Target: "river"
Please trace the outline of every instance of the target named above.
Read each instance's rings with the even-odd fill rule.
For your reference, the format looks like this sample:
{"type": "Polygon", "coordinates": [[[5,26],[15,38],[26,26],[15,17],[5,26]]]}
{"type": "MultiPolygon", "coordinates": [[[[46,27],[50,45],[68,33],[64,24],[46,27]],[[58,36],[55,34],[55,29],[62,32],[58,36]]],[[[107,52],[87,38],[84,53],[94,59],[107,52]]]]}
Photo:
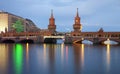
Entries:
{"type": "Polygon", "coordinates": [[[83,44],[59,44],[61,43],[55,44],[28,44],[30,43],[23,44],[17,43],[19,44],[5,44],[1,43],[0,46],[0,74],[120,74],[120,46],[118,45],[108,45],[110,44],[105,45],[101,45],[83,44]]]}

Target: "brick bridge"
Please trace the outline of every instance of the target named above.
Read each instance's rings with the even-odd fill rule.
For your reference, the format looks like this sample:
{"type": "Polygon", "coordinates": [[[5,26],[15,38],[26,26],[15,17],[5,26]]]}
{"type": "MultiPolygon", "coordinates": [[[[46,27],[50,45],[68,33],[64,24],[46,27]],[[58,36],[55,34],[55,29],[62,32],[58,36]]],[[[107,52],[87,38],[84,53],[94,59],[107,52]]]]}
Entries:
{"type": "Polygon", "coordinates": [[[1,33],[0,36],[0,43],[10,43],[8,42],[13,43],[28,43],[26,42],[31,43],[45,43],[43,42],[55,43],[57,39],[66,39],[64,37],[66,36],[57,36],[59,35],[55,36],[55,34],[53,37],[51,33],[47,33],[45,34],[38,32],[26,32],[16,33],[12,33],[8,32],[10,33],[1,33]]]}
{"type": "Polygon", "coordinates": [[[103,42],[109,40],[111,41],[114,41],[118,43],[120,43],[120,32],[83,32],[79,33],[75,33],[75,35],[73,32],[71,36],[67,36],[66,39],[67,39],[66,42],[69,43],[82,43],[82,41],[86,40],[90,41],[94,44],[101,44],[105,43],[103,42]]]}
{"type": "Polygon", "coordinates": [[[1,44],[3,42],[8,42],[6,41],[10,42],[8,41],[15,43],[19,42],[24,43],[24,42],[41,43],[45,42],[46,39],[50,40],[54,42],[55,39],[63,39],[64,41],[64,43],[82,43],[82,41],[87,40],[93,42],[93,44],[101,44],[105,41],[109,39],[109,40],[114,41],[118,43],[120,43],[120,32],[80,32],[82,33],[74,34],[67,35],[67,32],[66,34],[62,36],[58,36],[46,35],[45,36],[40,34],[41,33],[6,33],[0,34],[0,40],[1,44]]]}

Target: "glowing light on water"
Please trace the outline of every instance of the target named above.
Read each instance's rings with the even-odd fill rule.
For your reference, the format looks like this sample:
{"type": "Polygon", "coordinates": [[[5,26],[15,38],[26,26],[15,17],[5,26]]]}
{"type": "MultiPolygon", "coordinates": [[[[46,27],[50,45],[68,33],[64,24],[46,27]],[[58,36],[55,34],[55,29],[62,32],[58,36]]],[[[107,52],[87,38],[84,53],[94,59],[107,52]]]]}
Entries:
{"type": "Polygon", "coordinates": [[[46,44],[43,44],[43,57],[44,65],[46,68],[47,62],[47,57],[46,59],[47,55],[47,49],[46,44]]]}
{"type": "Polygon", "coordinates": [[[16,73],[17,74],[21,74],[22,68],[23,55],[23,46],[20,44],[15,44],[14,51],[13,52],[14,62],[16,73]]]}
{"type": "Polygon", "coordinates": [[[29,43],[26,43],[26,59],[27,67],[28,69],[29,57],[29,43]]]}
{"type": "Polygon", "coordinates": [[[61,60],[63,63],[64,57],[64,43],[62,43],[61,46],[61,60]]]}
{"type": "Polygon", "coordinates": [[[107,69],[108,70],[109,70],[110,64],[110,44],[107,44],[107,46],[106,57],[107,69]]]}
{"type": "Polygon", "coordinates": [[[81,56],[82,66],[84,66],[84,44],[81,44],[81,56]]]}

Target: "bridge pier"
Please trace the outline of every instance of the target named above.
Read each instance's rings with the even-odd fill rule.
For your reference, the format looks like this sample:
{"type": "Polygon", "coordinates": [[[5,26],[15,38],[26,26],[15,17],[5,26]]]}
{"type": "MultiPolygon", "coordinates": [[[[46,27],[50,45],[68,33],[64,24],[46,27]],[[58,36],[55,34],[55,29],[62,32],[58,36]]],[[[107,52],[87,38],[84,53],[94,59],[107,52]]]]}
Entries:
{"type": "Polygon", "coordinates": [[[120,45],[120,42],[118,42],[118,45],[120,45]]]}
{"type": "Polygon", "coordinates": [[[64,43],[67,44],[72,44],[73,43],[72,39],[73,38],[69,36],[65,36],[65,40],[64,43]]]}
{"type": "Polygon", "coordinates": [[[94,45],[98,44],[102,44],[99,40],[99,38],[93,38],[93,44],[96,44],[94,45]]]}
{"type": "Polygon", "coordinates": [[[34,43],[44,43],[44,39],[43,36],[38,36],[37,36],[35,41],[34,39],[34,43]]]}

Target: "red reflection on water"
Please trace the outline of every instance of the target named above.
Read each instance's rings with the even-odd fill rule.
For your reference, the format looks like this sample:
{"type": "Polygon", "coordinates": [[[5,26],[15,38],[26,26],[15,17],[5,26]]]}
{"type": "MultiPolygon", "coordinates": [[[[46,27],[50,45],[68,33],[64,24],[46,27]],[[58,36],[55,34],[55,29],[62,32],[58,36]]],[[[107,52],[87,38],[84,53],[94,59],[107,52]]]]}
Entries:
{"type": "Polygon", "coordinates": [[[68,62],[68,46],[66,46],[66,62],[68,62]]]}

